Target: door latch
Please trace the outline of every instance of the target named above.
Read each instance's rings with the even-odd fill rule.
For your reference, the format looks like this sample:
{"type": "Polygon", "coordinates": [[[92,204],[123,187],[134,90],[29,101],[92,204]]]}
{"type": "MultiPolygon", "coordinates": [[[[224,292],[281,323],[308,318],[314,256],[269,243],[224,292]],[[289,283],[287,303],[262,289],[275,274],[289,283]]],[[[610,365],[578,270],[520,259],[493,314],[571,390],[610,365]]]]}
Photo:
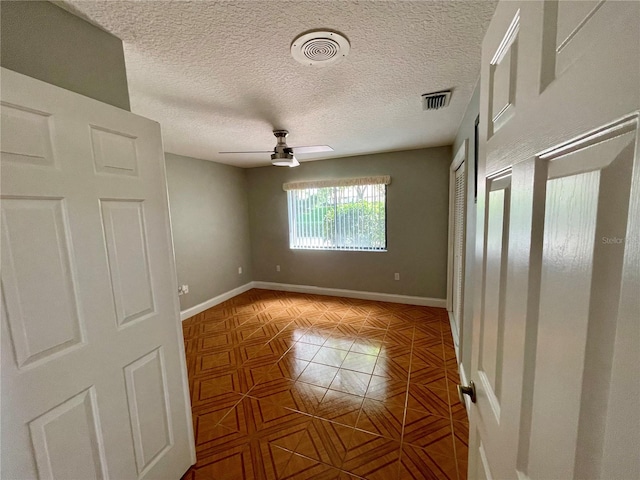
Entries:
{"type": "Polygon", "coordinates": [[[470,380],[469,386],[465,386],[458,384],[457,388],[459,399],[462,404],[465,404],[464,395],[468,395],[470,398],[472,403],[476,403],[476,391],[474,382],[470,380]]]}

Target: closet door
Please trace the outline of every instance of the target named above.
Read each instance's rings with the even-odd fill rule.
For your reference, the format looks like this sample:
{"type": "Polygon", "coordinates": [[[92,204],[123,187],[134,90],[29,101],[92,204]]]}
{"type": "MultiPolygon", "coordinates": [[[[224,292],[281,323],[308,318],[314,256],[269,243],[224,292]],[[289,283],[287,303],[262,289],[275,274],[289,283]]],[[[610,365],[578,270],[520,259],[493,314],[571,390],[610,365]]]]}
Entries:
{"type": "Polygon", "coordinates": [[[466,177],[466,169],[467,141],[465,141],[455,156],[450,169],[450,251],[450,261],[449,265],[450,277],[450,287],[448,307],[455,348],[460,362],[461,329],[463,318],[464,292],[464,273],[465,257],[466,191],[467,186],[466,177]]]}

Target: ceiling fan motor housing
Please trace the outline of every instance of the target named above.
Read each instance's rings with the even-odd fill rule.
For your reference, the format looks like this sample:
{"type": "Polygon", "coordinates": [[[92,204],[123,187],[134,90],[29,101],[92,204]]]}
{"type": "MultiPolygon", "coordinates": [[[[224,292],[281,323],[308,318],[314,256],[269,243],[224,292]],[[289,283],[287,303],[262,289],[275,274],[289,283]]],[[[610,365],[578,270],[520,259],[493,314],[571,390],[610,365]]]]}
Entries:
{"type": "Polygon", "coordinates": [[[277,144],[272,155],[271,153],[272,166],[283,166],[294,167],[300,165],[293,153],[293,149],[287,146],[286,142],[286,138],[289,132],[286,130],[274,130],[274,135],[277,139],[277,144]]]}
{"type": "Polygon", "coordinates": [[[284,148],[281,152],[277,146],[273,154],[271,154],[271,159],[272,161],[281,159],[284,160],[292,160],[294,157],[295,159],[292,149],[288,148],[284,148]]]}
{"type": "MultiPolygon", "coordinates": [[[[274,155],[279,154],[285,154],[287,149],[292,155],[293,150],[287,146],[286,142],[286,138],[289,133],[287,130],[274,130],[274,135],[277,139],[277,143],[274,149],[274,155]]],[[[272,160],[274,157],[272,154],[272,160]]]]}

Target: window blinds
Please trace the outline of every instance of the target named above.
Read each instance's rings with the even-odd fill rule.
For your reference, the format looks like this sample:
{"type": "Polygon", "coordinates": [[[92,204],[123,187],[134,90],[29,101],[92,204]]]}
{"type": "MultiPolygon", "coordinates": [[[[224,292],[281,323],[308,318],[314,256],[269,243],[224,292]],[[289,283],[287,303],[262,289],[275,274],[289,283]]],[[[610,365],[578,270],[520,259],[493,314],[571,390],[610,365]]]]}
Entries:
{"type": "Polygon", "coordinates": [[[309,182],[298,182],[285,184],[283,188],[287,191],[288,203],[290,248],[295,249],[349,250],[365,250],[382,251],[386,249],[386,186],[391,181],[389,176],[309,182]]]}

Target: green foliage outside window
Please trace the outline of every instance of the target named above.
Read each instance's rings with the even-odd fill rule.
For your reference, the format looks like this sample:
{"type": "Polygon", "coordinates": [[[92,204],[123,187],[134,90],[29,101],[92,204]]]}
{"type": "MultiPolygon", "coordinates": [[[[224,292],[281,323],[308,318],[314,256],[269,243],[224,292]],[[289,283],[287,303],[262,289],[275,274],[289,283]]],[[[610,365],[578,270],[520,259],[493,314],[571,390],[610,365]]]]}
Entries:
{"type": "Polygon", "coordinates": [[[295,220],[297,238],[301,239],[322,236],[323,247],[366,249],[384,249],[386,245],[386,223],[384,193],[384,185],[369,185],[349,190],[345,187],[321,188],[310,191],[307,197],[298,199],[295,220]]]}
{"type": "Polygon", "coordinates": [[[358,201],[360,202],[341,205],[329,208],[324,219],[324,233],[325,239],[328,243],[342,247],[373,248],[385,248],[385,210],[383,202],[358,201]]]}

